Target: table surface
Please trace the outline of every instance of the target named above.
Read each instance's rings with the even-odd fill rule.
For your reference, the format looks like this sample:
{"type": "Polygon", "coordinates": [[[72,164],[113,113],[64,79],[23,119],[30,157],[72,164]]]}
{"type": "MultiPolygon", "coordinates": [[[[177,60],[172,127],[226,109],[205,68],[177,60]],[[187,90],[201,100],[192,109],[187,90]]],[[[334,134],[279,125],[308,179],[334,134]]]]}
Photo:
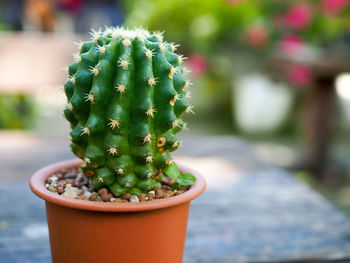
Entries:
{"type": "MultiPolygon", "coordinates": [[[[232,137],[184,137],[184,146],[175,156],[176,160],[202,173],[208,181],[208,187],[204,194],[192,202],[184,258],[184,263],[211,262],[330,262],[336,261],[350,262],[350,219],[317,193],[292,177],[287,171],[261,161],[255,155],[250,145],[239,139],[232,137]]],[[[0,261],[15,263],[51,263],[47,228],[43,201],[32,194],[28,187],[28,179],[32,172],[44,165],[73,157],[69,151],[67,141],[46,141],[30,137],[8,144],[2,135],[0,156],[3,172],[0,176],[0,261]]]]}

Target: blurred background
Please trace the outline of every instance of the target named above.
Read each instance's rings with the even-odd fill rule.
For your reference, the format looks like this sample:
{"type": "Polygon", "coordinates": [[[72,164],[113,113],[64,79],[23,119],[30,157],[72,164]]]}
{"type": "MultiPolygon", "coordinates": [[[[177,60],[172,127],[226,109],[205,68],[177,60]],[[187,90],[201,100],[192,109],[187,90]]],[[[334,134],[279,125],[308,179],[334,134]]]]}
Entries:
{"type": "Polygon", "coordinates": [[[187,57],[185,62],[193,82],[190,101],[194,106],[195,115],[186,116],[190,130],[181,135],[189,141],[199,136],[225,136],[248,142],[256,157],[264,163],[275,165],[290,170],[293,176],[314,188],[350,215],[350,142],[348,138],[350,123],[350,2],[346,0],[248,0],[178,0],[174,1],[154,0],[1,0],[0,5],[0,157],[3,169],[0,180],[4,182],[28,179],[31,173],[44,164],[67,156],[69,142],[67,138],[69,127],[62,113],[65,103],[65,97],[61,88],[67,77],[67,73],[60,69],[74,61],[71,55],[76,51],[75,41],[88,39],[90,28],[98,29],[106,26],[141,26],[150,30],[165,31],[165,39],[179,43],[178,52],[187,57]]]}
{"type": "MultiPolygon", "coordinates": [[[[69,150],[69,126],[63,115],[63,109],[66,102],[62,87],[67,77],[64,67],[73,61],[72,55],[78,48],[72,43],[90,38],[89,31],[107,26],[140,26],[151,30],[164,31],[165,39],[181,44],[177,51],[187,58],[185,62],[193,83],[190,100],[194,107],[195,114],[186,116],[189,130],[180,135],[185,142],[177,158],[205,173],[213,175],[208,180],[210,186],[226,192],[220,177],[228,171],[236,171],[236,176],[252,170],[260,171],[267,166],[289,170],[292,177],[320,193],[346,213],[350,215],[350,142],[348,138],[350,130],[350,0],[175,0],[0,0],[0,186],[4,187],[1,201],[5,202],[7,193],[13,198],[10,187],[5,191],[7,183],[24,182],[22,189],[29,192],[27,185],[30,175],[39,168],[50,163],[73,157],[69,150]],[[252,155],[245,154],[248,147],[252,155]]],[[[256,188],[250,188],[252,183],[246,183],[247,199],[252,198],[253,209],[247,215],[257,213],[257,206],[264,198],[253,198],[262,188],[271,193],[271,205],[275,204],[273,193],[282,194],[287,185],[271,181],[270,185],[257,183],[256,188]]],[[[23,234],[32,237],[42,234],[47,245],[46,225],[28,228],[23,234]]],[[[9,229],[9,220],[5,213],[1,222],[2,229],[9,229]]],[[[270,211],[275,219],[281,214],[279,209],[274,215],[265,201],[263,211],[270,211]]],[[[227,234],[219,239],[230,240],[238,236],[227,234]]],[[[298,199],[297,193],[279,202],[298,199]]],[[[242,205],[245,210],[247,204],[238,199],[236,205],[242,205]]],[[[230,233],[230,221],[222,233],[230,233]]],[[[290,205],[285,202],[283,211],[288,211],[290,205]]],[[[38,221],[45,217],[42,210],[38,221]]],[[[304,200],[316,200],[309,196],[304,200]]],[[[302,244],[296,239],[296,244],[302,244]]]]}
{"type": "Polygon", "coordinates": [[[61,87],[68,75],[62,68],[72,62],[71,54],[77,50],[74,41],[89,38],[90,27],[95,29],[121,25],[146,27],[150,30],[165,31],[165,38],[181,44],[178,51],[188,58],[186,62],[193,82],[191,101],[197,114],[188,117],[190,135],[230,135],[243,138],[251,142],[254,150],[261,159],[292,170],[293,174],[319,190],[350,213],[350,164],[348,160],[350,145],[348,138],[350,119],[350,6],[348,0],[302,0],[298,1],[180,0],[175,1],[149,0],[116,1],[70,0],[6,0],[0,2],[0,128],[2,132],[2,147],[29,146],[36,139],[65,140],[68,133],[68,123],[61,117],[65,99],[61,87]]]}

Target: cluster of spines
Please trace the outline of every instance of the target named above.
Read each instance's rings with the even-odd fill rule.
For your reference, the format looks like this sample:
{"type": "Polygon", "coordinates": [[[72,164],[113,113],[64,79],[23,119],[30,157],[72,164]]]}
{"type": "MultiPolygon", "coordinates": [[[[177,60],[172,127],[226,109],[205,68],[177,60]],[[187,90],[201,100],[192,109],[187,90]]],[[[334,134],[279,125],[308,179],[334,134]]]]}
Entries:
{"type": "Polygon", "coordinates": [[[76,155],[84,160],[82,168],[85,174],[93,177],[93,183],[96,188],[107,186],[116,194],[122,194],[126,192],[138,193],[156,188],[160,179],[159,170],[172,163],[169,153],[180,146],[180,142],[175,138],[175,134],[186,127],[181,118],[184,113],[192,111],[192,106],[188,105],[186,98],[187,93],[186,88],[190,83],[184,77],[184,70],[181,64],[184,58],[174,53],[176,48],[174,44],[165,43],[160,33],[151,34],[144,29],[130,30],[122,28],[107,28],[104,32],[98,31],[93,31],[91,41],[79,44],[80,52],[75,55],[75,62],[68,67],[69,79],[64,87],[68,102],[67,106],[64,112],[71,125],[72,150],[76,155]]]}

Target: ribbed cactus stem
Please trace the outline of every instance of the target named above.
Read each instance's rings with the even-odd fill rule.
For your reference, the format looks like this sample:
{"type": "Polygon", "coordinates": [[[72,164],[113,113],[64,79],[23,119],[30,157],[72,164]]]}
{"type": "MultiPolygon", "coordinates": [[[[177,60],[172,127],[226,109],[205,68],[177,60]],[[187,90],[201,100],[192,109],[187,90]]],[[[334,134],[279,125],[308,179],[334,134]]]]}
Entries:
{"type": "Polygon", "coordinates": [[[142,29],[130,30],[119,28],[107,28],[105,32],[93,32],[92,40],[80,44],[80,52],[75,57],[75,62],[68,67],[69,78],[64,87],[68,102],[64,111],[66,119],[71,123],[72,152],[85,161],[81,167],[86,176],[92,176],[93,185],[97,188],[108,186],[111,191],[117,195],[121,195],[127,192],[137,194],[151,190],[158,186],[161,178],[161,171],[172,163],[170,152],[178,148],[181,143],[176,139],[175,134],[185,128],[185,124],[181,119],[184,113],[193,111],[186,101],[186,87],[189,83],[184,76],[184,70],[181,64],[183,57],[174,53],[175,45],[163,42],[161,34],[152,34],[142,29]]]}

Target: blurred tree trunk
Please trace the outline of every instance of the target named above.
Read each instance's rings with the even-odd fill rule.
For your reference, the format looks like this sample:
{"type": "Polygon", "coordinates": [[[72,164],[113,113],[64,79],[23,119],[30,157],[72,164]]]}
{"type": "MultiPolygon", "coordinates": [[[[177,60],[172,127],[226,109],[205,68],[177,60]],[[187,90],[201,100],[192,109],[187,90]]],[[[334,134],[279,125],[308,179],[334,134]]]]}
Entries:
{"type": "Polygon", "coordinates": [[[336,95],[334,85],[335,76],[319,76],[314,81],[311,87],[306,90],[305,104],[304,109],[304,126],[306,138],[306,143],[304,151],[303,168],[313,173],[318,178],[322,179],[327,168],[329,161],[330,143],[332,134],[336,105],[336,95]]]}

